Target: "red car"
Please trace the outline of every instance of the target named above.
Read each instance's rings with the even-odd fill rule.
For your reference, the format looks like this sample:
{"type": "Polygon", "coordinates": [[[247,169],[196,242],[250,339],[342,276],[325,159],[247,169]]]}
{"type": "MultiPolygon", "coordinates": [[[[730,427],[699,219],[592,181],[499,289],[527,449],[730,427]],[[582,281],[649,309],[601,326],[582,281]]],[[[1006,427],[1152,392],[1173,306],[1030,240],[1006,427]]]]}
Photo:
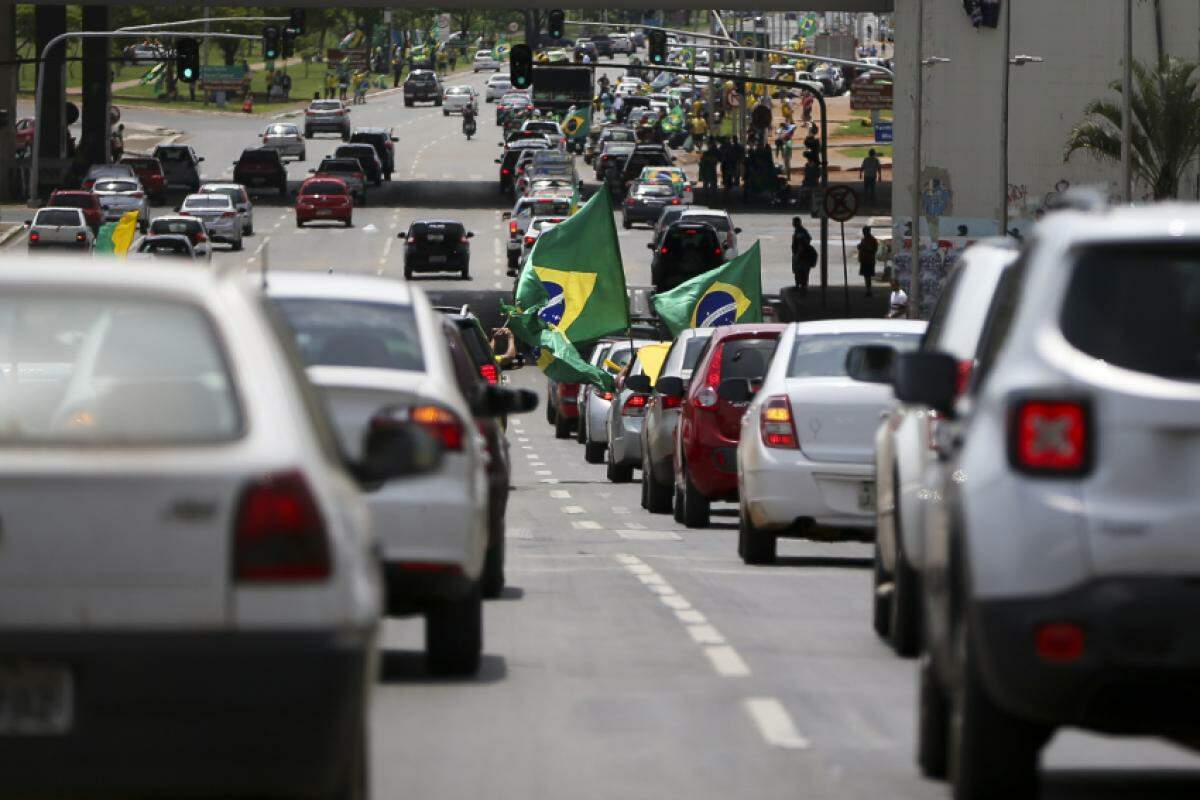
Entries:
{"type": "Polygon", "coordinates": [[[314,177],[306,180],[299,189],[295,205],[296,223],[297,227],[303,227],[305,223],[317,220],[332,220],[341,221],[349,228],[352,224],[353,199],[347,183],[339,178],[325,177],[314,177]]]}
{"type": "Polygon", "coordinates": [[[126,155],[121,158],[119,162],[131,166],[147,194],[157,202],[161,202],[167,190],[167,181],[161,162],[156,158],[149,156],[140,156],[126,155]]]}
{"type": "Polygon", "coordinates": [[[51,194],[48,201],[49,206],[78,208],[83,211],[87,224],[92,228],[93,232],[97,232],[103,220],[103,211],[98,196],[93,192],[85,190],[54,190],[51,194]]]}
{"type": "Polygon", "coordinates": [[[36,131],[36,125],[33,117],[19,119],[15,126],[15,152],[20,153],[32,150],[33,141],[36,131]]]}
{"type": "Polygon", "coordinates": [[[719,391],[722,382],[731,379],[749,379],[753,389],[757,389],[765,375],[784,325],[755,323],[720,327],[715,330],[693,372],[690,383],[685,387],[680,379],[674,377],[675,386],[656,385],[660,394],[683,397],[682,412],[676,435],[674,462],[676,479],[674,506],[676,519],[689,527],[704,527],[709,524],[710,506],[713,501],[737,501],[737,450],[741,420],[748,403],[723,400],[719,391]]]}

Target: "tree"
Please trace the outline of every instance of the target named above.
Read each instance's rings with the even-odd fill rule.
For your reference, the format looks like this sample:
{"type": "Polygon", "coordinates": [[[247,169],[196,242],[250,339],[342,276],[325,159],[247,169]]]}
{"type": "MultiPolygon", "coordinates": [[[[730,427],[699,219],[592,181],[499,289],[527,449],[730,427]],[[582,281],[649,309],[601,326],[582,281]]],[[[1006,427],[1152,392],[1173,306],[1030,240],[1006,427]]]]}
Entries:
{"type": "MultiPolygon", "coordinates": [[[[1175,198],[1182,174],[1200,153],[1200,82],[1197,78],[1198,64],[1165,57],[1153,71],[1140,62],[1133,62],[1132,129],[1131,155],[1133,175],[1150,187],[1155,199],[1175,198]]],[[[1120,163],[1122,139],[1122,110],[1120,100],[1097,99],[1086,105],[1084,118],[1069,134],[1065,147],[1064,162],[1080,150],[1104,160],[1120,163]]],[[[1109,85],[1119,95],[1123,92],[1120,80],[1109,85]]]]}

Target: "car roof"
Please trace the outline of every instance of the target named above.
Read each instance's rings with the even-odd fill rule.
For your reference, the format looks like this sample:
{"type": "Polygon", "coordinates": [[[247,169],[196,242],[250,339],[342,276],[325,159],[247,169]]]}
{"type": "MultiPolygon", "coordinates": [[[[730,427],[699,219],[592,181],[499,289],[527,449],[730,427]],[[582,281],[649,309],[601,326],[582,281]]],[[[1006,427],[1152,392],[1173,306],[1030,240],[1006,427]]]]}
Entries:
{"type": "Polygon", "coordinates": [[[150,225],[161,221],[172,222],[182,222],[193,223],[199,225],[203,225],[202,221],[195,217],[176,214],[164,214],[156,217],[150,221],[150,225]]]}
{"type": "Polygon", "coordinates": [[[93,191],[78,189],[53,189],[51,195],[52,196],[58,195],[61,196],[89,196],[94,197],[95,195],[93,191]]]}
{"type": "Polygon", "coordinates": [[[47,206],[39,209],[38,208],[36,213],[40,213],[46,211],[67,211],[78,214],[82,214],[82,210],[76,207],[64,206],[47,206]]]}
{"type": "Polygon", "coordinates": [[[419,288],[393,279],[359,274],[291,271],[271,271],[267,278],[267,293],[272,296],[296,297],[385,303],[397,305],[412,305],[419,288]]]}
{"type": "Polygon", "coordinates": [[[204,193],[207,190],[214,190],[235,189],[244,190],[245,187],[241,184],[233,182],[205,182],[201,184],[200,193],[204,193]]]}
{"type": "Polygon", "coordinates": [[[782,335],[789,325],[781,323],[744,323],[732,325],[715,327],[711,335],[714,341],[723,340],[732,337],[745,335],[768,334],[782,335]]]}
{"type": "Polygon", "coordinates": [[[200,198],[220,198],[232,205],[233,203],[232,199],[226,195],[218,193],[213,193],[198,192],[188,194],[183,201],[184,205],[189,201],[200,198]]]}
{"type": "Polygon", "coordinates": [[[788,326],[788,333],[799,335],[858,333],[909,333],[917,335],[924,333],[927,322],[920,320],[888,319],[879,318],[862,318],[858,319],[837,319],[792,323],[788,326]]]}
{"type": "Polygon", "coordinates": [[[175,295],[187,295],[195,298],[212,295],[221,284],[233,281],[243,282],[242,274],[221,269],[195,268],[165,271],[158,267],[152,267],[110,259],[98,259],[88,262],[87,269],[80,269],[78,258],[59,256],[45,256],[35,260],[24,257],[5,257],[0,258],[0,286],[11,287],[51,288],[64,290],[83,289],[127,289],[132,292],[147,291],[175,295]]]}

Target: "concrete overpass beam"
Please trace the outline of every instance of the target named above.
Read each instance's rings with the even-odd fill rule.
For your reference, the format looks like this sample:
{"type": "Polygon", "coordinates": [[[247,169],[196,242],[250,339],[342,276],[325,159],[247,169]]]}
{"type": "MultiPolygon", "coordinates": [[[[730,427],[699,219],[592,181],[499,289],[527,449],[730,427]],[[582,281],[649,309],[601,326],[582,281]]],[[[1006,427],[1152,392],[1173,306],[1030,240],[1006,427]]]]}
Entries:
{"type": "MultiPolygon", "coordinates": [[[[61,43],[52,49],[49,61],[45,64],[42,108],[37,130],[40,143],[40,158],[60,158],[64,155],[65,135],[65,43],[61,43]]],[[[39,58],[47,43],[55,37],[67,31],[66,5],[35,5],[35,30],[36,50],[39,58]]]]}
{"type": "MultiPolygon", "coordinates": [[[[110,157],[109,144],[110,135],[111,69],[107,60],[111,41],[102,39],[85,39],[82,46],[83,70],[81,125],[81,146],[88,162],[93,165],[107,163],[110,157]]],[[[82,7],[82,28],[87,31],[109,30],[109,7],[101,5],[87,5],[82,7]]]]}

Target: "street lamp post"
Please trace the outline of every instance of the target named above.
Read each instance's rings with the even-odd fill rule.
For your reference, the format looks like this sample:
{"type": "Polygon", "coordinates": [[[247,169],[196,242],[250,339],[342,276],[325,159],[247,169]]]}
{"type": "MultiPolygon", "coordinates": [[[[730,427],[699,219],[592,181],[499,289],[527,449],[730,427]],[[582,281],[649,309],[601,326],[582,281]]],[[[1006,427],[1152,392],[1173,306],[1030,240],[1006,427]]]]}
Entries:
{"type": "Polygon", "coordinates": [[[1007,237],[1009,220],[1008,207],[1009,162],[1009,107],[1010,85],[1010,66],[1023,66],[1030,63],[1042,63],[1044,59],[1038,56],[1023,55],[1011,56],[1011,25],[1013,8],[1011,3],[1007,3],[1001,11],[1004,16],[1002,48],[1002,78],[1001,101],[1000,140],[999,152],[1000,162],[999,186],[1001,198],[999,234],[1007,237]]]}
{"type": "Polygon", "coordinates": [[[912,232],[911,255],[912,262],[909,292],[909,317],[920,320],[921,271],[920,254],[920,228],[922,148],[923,77],[923,67],[949,63],[950,59],[942,57],[923,57],[923,28],[924,0],[918,0],[916,18],[916,39],[914,73],[914,100],[912,174],[912,207],[911,228],[912,232]]]}
{"type": "Polygon", "coordinates": [[[1132,0],[1125,0],[1124,9],[1124,54],[1122,92],[1122,137],[1121,154],[1122,194],[1123,202],[1127,204],[1132,202],[1132,63],[1133,56],[1132,35],[1133,22],[1132,0]]]}

